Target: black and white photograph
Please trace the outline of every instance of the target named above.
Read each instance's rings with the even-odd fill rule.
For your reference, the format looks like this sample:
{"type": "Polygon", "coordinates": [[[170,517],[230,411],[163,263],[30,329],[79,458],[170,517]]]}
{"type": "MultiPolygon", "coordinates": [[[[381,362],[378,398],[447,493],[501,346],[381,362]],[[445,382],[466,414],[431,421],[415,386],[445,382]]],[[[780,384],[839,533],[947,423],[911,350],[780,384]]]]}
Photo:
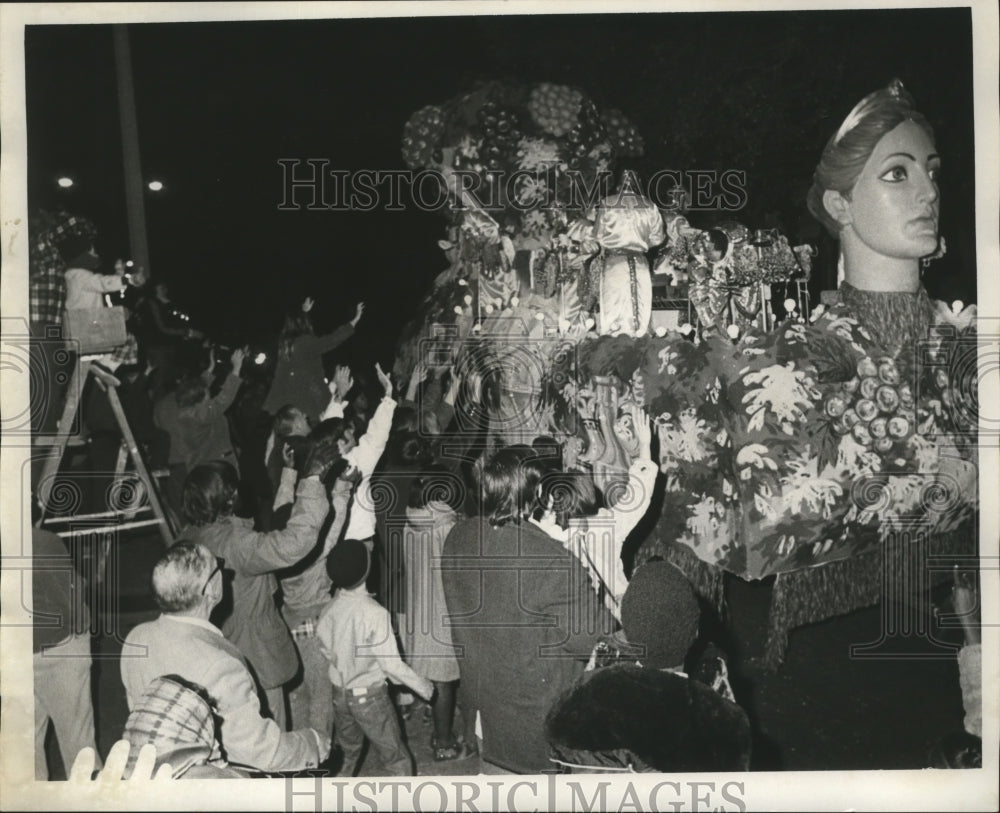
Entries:
{"type": "Polygon", "coordinates": [[[1000,57],[996,3],[539,3],[505,2],[0,5],[2,505],[0,804],[4,809],[519,810],[995,810],[998,804],[1000,398],[1000,57]]]}

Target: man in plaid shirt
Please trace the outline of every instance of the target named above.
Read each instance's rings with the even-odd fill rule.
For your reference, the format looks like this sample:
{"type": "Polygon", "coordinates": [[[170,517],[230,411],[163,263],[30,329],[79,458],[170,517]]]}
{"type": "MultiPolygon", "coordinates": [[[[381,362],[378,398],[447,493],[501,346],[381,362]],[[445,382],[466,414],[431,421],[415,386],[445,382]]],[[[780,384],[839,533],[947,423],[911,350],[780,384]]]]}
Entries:
{"type": "Polygon", "coordinates": [[[96,231],[92,223],[84,218],[62,212],[54,215],[42,210],[32,221],[31,237],[29,287],[29,309],[32,328],[61,325],[66,295],[65,271],[66,267],[58,249],[58,244],[70,237],[80,236],[94,238],[96,231]]]}
{"type": "Polygon", "coordinates": [[[56,431],[65,385],[60,386],[56,374],[55,352],[61,349],[62,325],[66,294],[65,264],[58,250],[58,242],[73,236],[94,236],[96,230],[88,220],[65,212],[54,214],[41,210],[33,217],[30,224],[29,307],[30,330],[32,339],[31,364],[36,371],[31,380],[40,382],[50,397],[30,399],[37,407],[31,411],[31,428],[34,433],[52,434],[56,431]]]}
{"type": "MultiPolygon", "coordinates": [[[[42,210],[32,218],[29,281],[29,313],[32,342],[32,365],[43,372],[31,378],[38,380],[53,397],[31,400],[41,406],[30,415],[32,432],[54,433],[63,398],[64,388],[56,381],[54,351],[61,348],[62,326],[67,291],[65,278],[66,264],[59,251],[59,245],[70,238],[81,237],[93,240],[96,234],[93,224],[85,218],[62,211],[55,214],[42,210]]],[[[126,343],[112,351],[112,359],[121,364],[133,364],[138,362],[137,345],[134,337],[129,333],[126,343]]]]}

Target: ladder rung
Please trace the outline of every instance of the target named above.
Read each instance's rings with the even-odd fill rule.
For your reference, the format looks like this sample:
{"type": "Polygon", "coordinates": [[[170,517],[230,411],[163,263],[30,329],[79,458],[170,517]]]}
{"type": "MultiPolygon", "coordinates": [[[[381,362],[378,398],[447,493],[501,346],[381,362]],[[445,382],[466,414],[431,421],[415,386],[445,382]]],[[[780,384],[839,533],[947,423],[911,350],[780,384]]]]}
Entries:
{"type": "MultiPolygon", "coordinates": [[[[34,437],[32,442],[34,446],[42,447],[51,446],[55,446],[59,441],[59,435],[43,435],[34,437]]],[[[68,448],[77,448],[86,446],[90,438],[80,435],[71,435],[67,437],[66,444],[68,448]]]]}
{"type": "Polygon", "coordinates": [[[88,534],[95,534],[113,531],[119,531],[152,526],[166,523],[158,518],[149,519],[99,527],[89,527],[57,532],[57,536],[66,537],[80,536],[88,534]]]}
{"type": "Polygon", "coordinates": [[[117,510],[67,516],[60,516],[48,517],[43,520],[43,524],[62,523],[71,522],[77,520],[82,520],[106,518],[122,515],[135,514],[152,510],[152,506],[147,504],[138,508],[126,511],[122,510],[117,510]]]}

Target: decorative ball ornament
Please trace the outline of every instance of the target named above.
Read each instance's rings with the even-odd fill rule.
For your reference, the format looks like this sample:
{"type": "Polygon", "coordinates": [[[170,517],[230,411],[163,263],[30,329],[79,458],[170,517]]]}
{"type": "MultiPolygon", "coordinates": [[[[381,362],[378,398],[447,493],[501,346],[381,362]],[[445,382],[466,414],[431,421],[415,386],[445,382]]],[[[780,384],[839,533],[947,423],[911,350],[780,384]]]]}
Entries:
{"type": "Polygon", "coordinates": [[[429,105],[422,108],[412,115],[404,127],[402,146],[402,155],[409,169],[419,169],[434,165],[435,153],[439,150],[446,126],[443,110],[435,105],[429,105]]]}
{"type": "Polygon", "coordinates": [[[544,131],[557,137],[565,136],[578,124],[580,109],[584,98],[581,92],[569,86],[546,83],[541,83],[532,90],[527,105],[528,110],[536,124],[544,131]]]}
{"type": "Polygon", "coordinates": [[[643,155],[644,149],[643,139],[636,128],[619,109],[611,109],[604,112],[601,118],[601,122],[613,148],[622,156],[630,157],[643,155]]]}
{"type": "Polygon", "coordinates": [[[792,314],[796,311],[797,307],[797,301],[791,298],[786,298],[783,304],[784,308],[787,313],[792,314]]]}
{"type": "Polygon", "coordinates": [[[727,328],[727,333],[730,338],[734,340],[738,338],[740,334],[740,330],[737,324],[730,324],[727,328]]]}

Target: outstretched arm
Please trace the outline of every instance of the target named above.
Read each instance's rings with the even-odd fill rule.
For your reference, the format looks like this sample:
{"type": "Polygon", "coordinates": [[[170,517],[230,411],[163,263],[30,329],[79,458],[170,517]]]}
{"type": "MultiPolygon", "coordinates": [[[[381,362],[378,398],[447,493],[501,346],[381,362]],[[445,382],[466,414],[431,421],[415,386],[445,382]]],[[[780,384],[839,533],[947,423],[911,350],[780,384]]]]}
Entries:
{"type": "Polygon", "coordinates": [[[251,575],[259,575],[293,565],[307,555],[317,543],[321,527],[329,507],[325,489],[321,480],[335,458],[332,453],[327,458],[310,462],[305,473],[296,490],[296,498],[287,524],[284,529],[267,532],[247,532],[243,543],[232,547],[229,557],[233,568],[251,575]]]}
{"type": "Polygon", "coordinates": [[[363,477],[371,476],[385,449],[389,436],[396,404],[392,397],[393,386],[389,375],[383,372],[380,366],[376,364],[376,372],[384,390],[384,396],[369,423],[366,433],[360,438],[353,460],[363,477]]]}
{"type": "Polygon", "coordinates": [[[349,322],[339,327],[332,332],[323,336],[313,338],[314,346],[317,351],[321,353],[326,353],[336,348],[353,335],[356,326],[363,314],[365,307],[364,302],[357,303],[355,315],[349,322]]]}

